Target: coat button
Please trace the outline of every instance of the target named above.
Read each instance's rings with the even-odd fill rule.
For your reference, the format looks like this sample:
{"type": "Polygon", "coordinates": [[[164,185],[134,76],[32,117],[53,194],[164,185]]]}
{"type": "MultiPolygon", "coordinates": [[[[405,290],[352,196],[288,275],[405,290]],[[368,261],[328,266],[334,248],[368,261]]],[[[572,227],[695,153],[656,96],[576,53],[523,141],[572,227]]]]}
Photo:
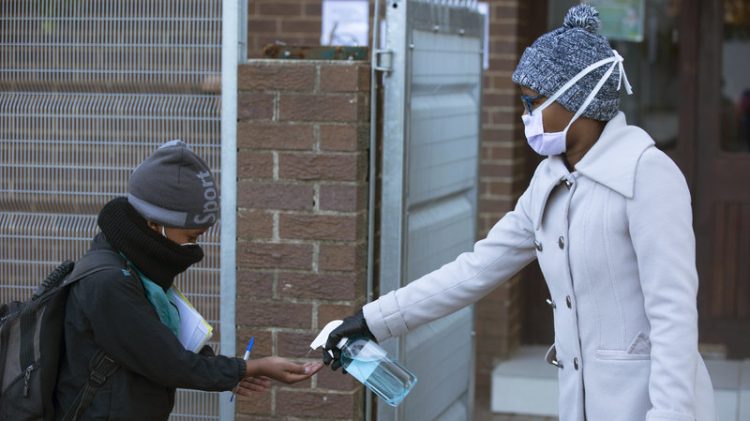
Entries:
{"type": "Polygon", "coordinates": [[[534,242],[535,247],[537,251],[541,252],[543,249],[542,243],[536,240],[534,242]]]}
{"type": "Polygon", "coordinates": [[[556,304],[553,300],[549,299],[546,299],[546,303],[551,307],[554,309],[556,309],[556,304]]]}
{"type": "Polygon", "coordinates": [[[576,357],[573,359],[573,363],[575,370],[578,370],[579,368],[579,361],[577,357],[576,357]]]}
{"type": "Polygon", "coordinates": [[[568,308],[572,308],[572,300],[570,296],[568,296],[570,295],[566,296],[566,304],[568,308]]]}
{"type": "Polygon", "coordinates": [[[564,179],[564,182],[567,188],[570,189],[571,189],[573,182],[568,179],[564,179]]]}
{"type": "Polygon", "coordinates": [[[564,249],[565,241],[563,236],[560,236],[558,240],[558,244],[560,249],[564,249]]]}

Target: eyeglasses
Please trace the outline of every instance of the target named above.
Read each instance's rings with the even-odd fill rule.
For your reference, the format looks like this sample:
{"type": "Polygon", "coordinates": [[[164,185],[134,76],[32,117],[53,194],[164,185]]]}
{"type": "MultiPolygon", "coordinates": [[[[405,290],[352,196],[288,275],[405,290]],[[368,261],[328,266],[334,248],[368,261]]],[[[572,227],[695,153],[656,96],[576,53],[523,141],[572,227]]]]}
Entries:
{"type": "Polygon", "coordinates": [[[523,95],[520,95],[526,111],[527,111],[530,116],[532,113],[533,103],[538,100],[544,97],[544,95],[529,96],[525,95],[521,94],[523,95]]]}

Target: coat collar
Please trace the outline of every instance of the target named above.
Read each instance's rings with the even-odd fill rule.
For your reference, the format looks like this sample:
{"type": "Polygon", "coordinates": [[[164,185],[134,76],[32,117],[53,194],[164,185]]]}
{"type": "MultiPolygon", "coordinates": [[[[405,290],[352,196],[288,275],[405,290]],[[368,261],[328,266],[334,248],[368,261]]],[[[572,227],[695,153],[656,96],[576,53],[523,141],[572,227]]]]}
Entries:
{"type": "Polygon", "coordinates": [[[607,123],[599,139],[575,167],[580,174],[619,193],[627,198],[632,198],[634,193],[636,169],[641,156],[645,150],[654,145],[654,142],[646,132],[635,126],[627,125],[624,113],[620,112],[607,123]]]}
{"type": "MultiPolygon", "coordinates": [[[[654,145],[654,142],[646,132],[637,127],[627,125],[624,113],[620,112],[607,123],[599,139],[575,167],[579,174],[596,182],[603,185],[627,198],[633,198],[636,170],[639,159],[645,150],[654,145]]],[[[547,200],[556,186],[567,179],[572,181],[572,176],[565,165],[562,156],[551,156],[542,163],[537,175],[535,201],[539,205],[536,209],[534,224],[536,230],[540,228],[546,206],[547,200]]]]}

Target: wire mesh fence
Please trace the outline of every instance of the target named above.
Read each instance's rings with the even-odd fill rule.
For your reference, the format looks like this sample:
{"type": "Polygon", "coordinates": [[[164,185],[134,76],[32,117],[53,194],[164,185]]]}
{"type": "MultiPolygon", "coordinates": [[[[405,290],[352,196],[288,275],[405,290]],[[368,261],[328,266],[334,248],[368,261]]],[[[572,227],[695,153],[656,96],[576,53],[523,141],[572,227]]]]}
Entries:
{"type": "MultiPolygon", "coordinates": [[[[221,0],[4,0],[0,2],[0,302],[25,299],[54,266],[64,259],[75,259],[85,253],[98,229],[95,219],[100,208],[112,198],[126,194],[129,172],[161,143],[178,137],[188,143],[220,177],[220,110],[221,0]]],[[[177,284],[216,329],[219,322],[219,229],[217,225],[201,238],[206,258],[177,279],[177,284]]],[[[171,420],[218,419],[218,394],[179,390],[171,420]]],[[[212,345],[217,350],[218,328],[212,345]]]]}
{"type": "Polygon", "coordinates": [[[70,90],[143,91],[152,92],[198,88],[218,74],[220,63],[221,29],[221,0],[4,0],[1,6],[0,25],[3,44],[0,60],[3,64],[0,79],[3,83],[23,88],[58,85],[70,90]]]}
{"type": "Polygon", "coordinates": [[[153,150],[158,143],[173,138],[182,138],[215,169],[219,166],[218,134],[220,129],[219,98],[213,95],[175,94],[135,94],[31,92],[5,92],[0,95],[0,133],[3,164],[0,170],[0,192],[4,210],[95,213],[110,198],[126,191],[129,174],[136,165],[153,150]]]}

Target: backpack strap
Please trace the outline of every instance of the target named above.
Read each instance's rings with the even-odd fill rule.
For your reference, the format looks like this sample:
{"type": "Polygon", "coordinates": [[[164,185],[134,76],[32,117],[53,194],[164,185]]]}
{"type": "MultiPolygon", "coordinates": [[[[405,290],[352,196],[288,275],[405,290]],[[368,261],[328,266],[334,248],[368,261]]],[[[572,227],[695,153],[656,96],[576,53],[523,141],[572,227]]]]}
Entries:
{"type": "Polygon", "coordinates": [[[63,286],[67,286],[95,273],[110,269],[121,269],[126,268],[126,262],[124,258],[112,250],[104,249],[90,251],[77,261],[73,270],[63,284],[63,286]]]}
{"type": "Polygon", "coordinates": [[[72,407],[66,412],[62,420],[65,421],[77,421],[79,418],[92,402],[97,391],[105,384],[109,377],[119,369],[119,365],[103,351],[99,350],[89,362],[89,377],[87,383],[77,396],[72,407]]]}
{"type": "MultiPolygon", "coordinates": [[[[73,404],[63,417],[62,421],[76,421],[92,403],[96,393],[118,369],[119,365],[107,354],[103,350],[99,350],[89,361],[89,377],[87,382],[76,397],[73,404]]],[[[108,269],[125,269],[132,273],[124,258],[112,250],[101,249],[90,251],[77,262],[73,271],[62,285],[66,287],[86,277],[108,269]]]]}

